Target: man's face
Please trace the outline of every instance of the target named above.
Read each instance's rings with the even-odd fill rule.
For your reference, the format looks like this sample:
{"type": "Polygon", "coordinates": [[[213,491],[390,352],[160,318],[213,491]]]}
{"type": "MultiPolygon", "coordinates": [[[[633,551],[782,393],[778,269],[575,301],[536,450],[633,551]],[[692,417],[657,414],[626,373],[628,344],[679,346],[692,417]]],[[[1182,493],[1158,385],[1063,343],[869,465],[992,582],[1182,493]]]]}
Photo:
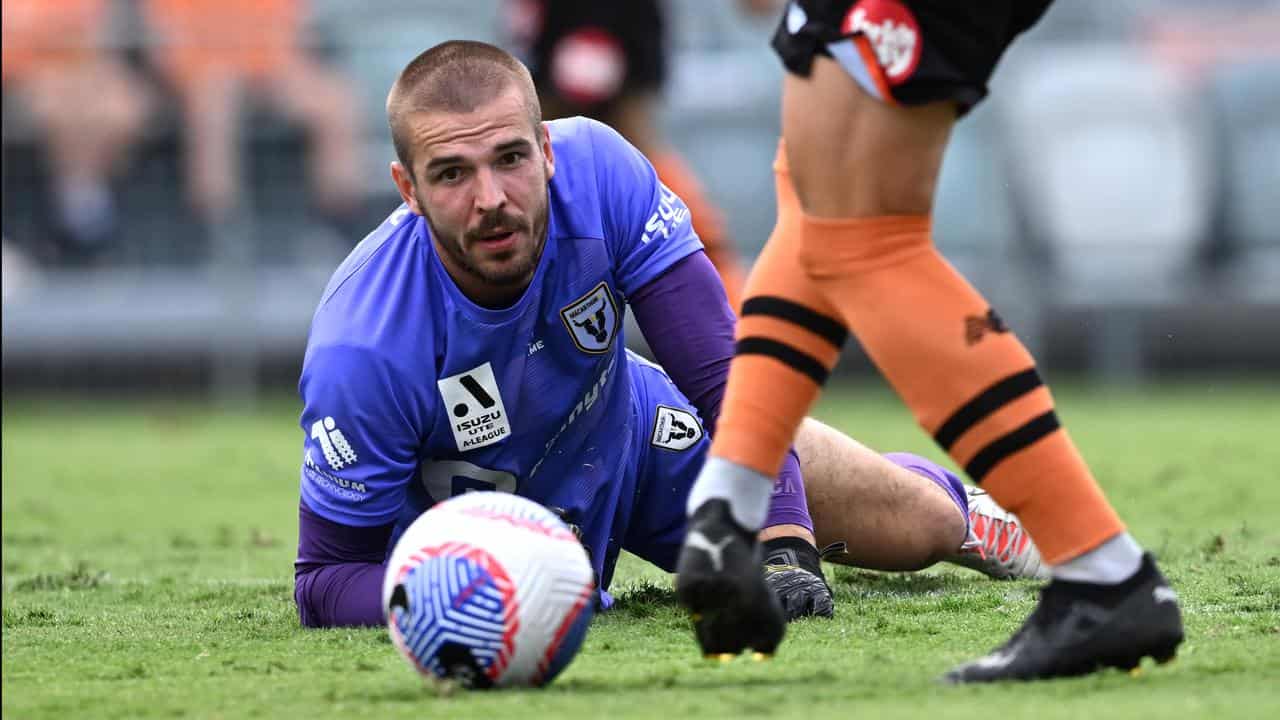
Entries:
{"type": "Polygon", "coordinates": [[[463,292],[481,305],[500,306],[514,302],[528,285],[536,269],[545,241],[548,212],[548,183],[555,170],[549,138],[544,127],[533,128],[521,92],[515,85],[470,113],[429,112],[411,116],[408,127],[414,152],[412,175],[400,163],[392,163],[393,178],[410,208],[427,219],[445,267],[463,292]]]}

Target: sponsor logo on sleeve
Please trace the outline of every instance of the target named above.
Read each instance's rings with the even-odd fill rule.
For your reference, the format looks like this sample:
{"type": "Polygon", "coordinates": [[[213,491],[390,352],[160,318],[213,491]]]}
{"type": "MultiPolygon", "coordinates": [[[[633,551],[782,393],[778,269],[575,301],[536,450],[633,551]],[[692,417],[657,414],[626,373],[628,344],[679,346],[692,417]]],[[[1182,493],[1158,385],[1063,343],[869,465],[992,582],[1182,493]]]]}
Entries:
{"type": "Polygon", "coordinates": [[[333,470],[339,470],[356,463],[358,458],[356,453],[342,432],[337,426],[333,417],[327,416],[311,425],[310,438],[318,443],[326,461],[333,470]]]}
{"type": "Polygon", "coordinates": [[[693,446],[701,439],[703,431],[696,417],[685,410],[658,404],[651,441],[652,446],[675,451],[683,451],[693,446]]]}
{"type": "Polygon", "coordinates": [[[660,185],[660,193],[658,205],[646,222],[641,239],[642,244],[647,244],[656,237],[669,238],[673,232],[689,219],[689,210],[679,198],[669,189],[664,185],[660,185]]]}
{"type": "Polygon", "coordinates": [[[305,452],[303,470],[308,478],[332,495],[348,499],[357,502],[362,502],[368,498],[368,491],[364,482],[346,479],[324,469],[314,458],[312,449],[308,448],[305,452]]]}
{"type": "Polygon", "coordinates": [[[490,362],[485,363],[468,371],[438,380],[437,385],[447,413],[458,450],[463,452],[478,449],[501,441],[511,434],[511,427],[490,362]]]}
{"type": "Polygon", "coordinates": [[[584,352],[592,354],[602,354],[608,351],[619,324],[619,315],[616,303],[606,283],[601,282],[586,294],[561,310],[560,315],[565,326],[578,348],[584,352]]]}

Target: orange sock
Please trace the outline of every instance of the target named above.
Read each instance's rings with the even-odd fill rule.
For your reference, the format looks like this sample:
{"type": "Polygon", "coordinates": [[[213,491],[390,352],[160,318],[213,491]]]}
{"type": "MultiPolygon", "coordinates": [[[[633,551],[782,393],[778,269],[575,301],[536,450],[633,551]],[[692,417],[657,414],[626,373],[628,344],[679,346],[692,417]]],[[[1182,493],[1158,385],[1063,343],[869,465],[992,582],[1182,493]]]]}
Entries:
{"type": "Polygon", "coordinates": [[[1124,529],[1065,430],[1060,427],[1051,395],[1036,372],[1033,359],[979,293],[938,253],[930,238],[930,219],[925,216],[893,216],[835,219],[803,217],[800,262],[820,292],[840,311],[839,315],[929,434],[1004,507],[1018,514],[1048,563],[1060,562],[1092,548],[1124,529]]]}
{"type": "Polygon", "coordinates": [[[781,160],[775,162],[778,219],[773,232],[753,267],[746,284],[743,311],[737,327],[737,348],[710,454],[775,477],[799,425],[814,402],[848,335],[835,311],[815,289],[798,262],[802,212],[781,160]]]}
{"type": "Polygon", "coordinates": [[[722,214],[706,197],[701,184],[680,155],[672,151],[656,152],[649,158],[662,182],[686,203],[691,213],[693,228],[703,242],[706,254],[718,271],[726,290],[731,307],[737,312],[740,308],[745,273],[742,261],[727,233],[722,214]]]}

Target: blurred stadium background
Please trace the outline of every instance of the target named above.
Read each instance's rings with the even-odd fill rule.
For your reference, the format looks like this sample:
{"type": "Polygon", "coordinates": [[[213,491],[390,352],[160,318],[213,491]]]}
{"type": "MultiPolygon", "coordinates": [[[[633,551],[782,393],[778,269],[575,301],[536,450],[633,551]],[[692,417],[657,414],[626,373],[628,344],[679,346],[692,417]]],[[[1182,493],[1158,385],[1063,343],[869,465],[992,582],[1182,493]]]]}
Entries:
{"type": "MultiPolygon", "coordinates": [[[[161,0],[5,0],[3,116],[3,372],[5,390],[145,388],[203,393],[232,405],[295,384],[311,313],[330,272],[352,246],[399,202],[386,167],[393,154],[383,116],[384,95],[400,68],[421,50],[450,37],[503,41],[499,0],[227,1],[261,20],[231,28],[234,35],[291,27],[305,63],[264,84],[265,93],[181,99],[181,82],[199,74],[199,62],[161,0]],[[194,187],[187,173],[192,123],[225,116],[234,120],[233,187],[194,187]],[[328,137],[346,176],[313,151],[316,137],[328,137]],[[76,81],[55,76],[87,69],[76,81]]],[[[989,100],[959,125],[944,166],[935,226],[939,246],[988,296],[1047,366],[1126,384],[1172,372],[1276,373],[1280,359],[1280,3],[1251,0],[1063,0],[1004,58],[989,100]]],[[[744,18],[731,0],[669,0],[671,61],[662,122],[727,216],[730,233],[746,256],[758,251],[773,223],[771,160],[776,145],[781,68],[766,43],[774,22],[744,18]]],[[[852,347],[843,372],[869,373],[869,363],[852,347]]]]}

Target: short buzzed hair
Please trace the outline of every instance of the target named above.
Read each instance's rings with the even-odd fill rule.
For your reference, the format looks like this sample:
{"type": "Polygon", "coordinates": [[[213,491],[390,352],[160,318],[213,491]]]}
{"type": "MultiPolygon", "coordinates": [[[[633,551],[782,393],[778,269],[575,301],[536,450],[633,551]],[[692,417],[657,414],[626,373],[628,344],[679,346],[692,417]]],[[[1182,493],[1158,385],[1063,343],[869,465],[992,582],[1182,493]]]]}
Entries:
{"type": "Polygon", "coordinates": [[[413,174],[413,154],[406,121],[414,113],[435,111],[467,113],[491,101],[514,84],[522,91],[532,127],[536,131],[541,121],[541,109],[532,77],[523,63],[502,49],[484,42],[464,40],[452,40],[437,45],[421,53],[405,67],[392,87],[386,102],[387,117],[395,150],[399,161],[413,174]]]}

